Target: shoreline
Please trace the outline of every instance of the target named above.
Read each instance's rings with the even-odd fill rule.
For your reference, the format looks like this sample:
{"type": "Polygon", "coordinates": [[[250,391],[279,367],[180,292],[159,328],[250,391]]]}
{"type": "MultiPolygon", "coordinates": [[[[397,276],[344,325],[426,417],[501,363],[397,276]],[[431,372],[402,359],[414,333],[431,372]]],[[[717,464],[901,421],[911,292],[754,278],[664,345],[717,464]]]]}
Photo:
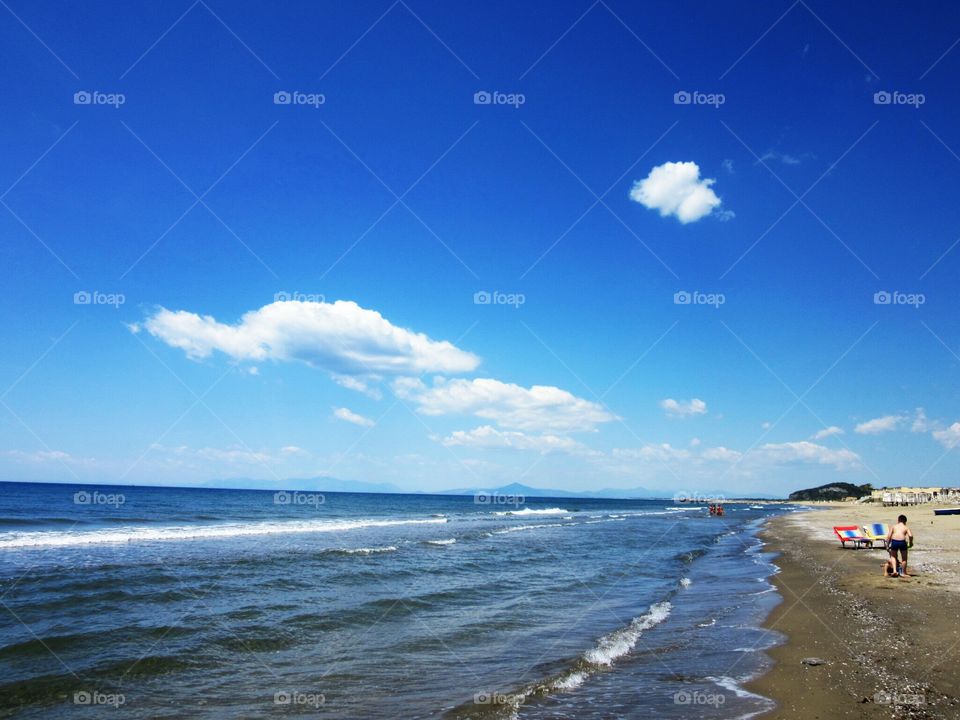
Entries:
{"type": "Polygon", "coordinates": [[[779,516],[766,522],[759,534],[780,572],[770,578],[782,600],[766,619],[762,627],[780,634],[785,642],[765,652],[774,663],[765,674],[745,684],[747,690],[775,700],[776,708],[757,716],[766,720],[786,718],[960,718],[960,677],[955,671],[960,652],[960,516],[935,517],[931,509],[854,506],[845,504],[779,516]],[[887,554],[883,549],[842,549],[831,528],[835,525],[859,525],[876,521],[891,522],[903,511],[918,538],[909,558],[910,579],[882,578],[880,567],[887,554]],[[822,658],[823,665],[805,665],[804,658],[822,658]]]}

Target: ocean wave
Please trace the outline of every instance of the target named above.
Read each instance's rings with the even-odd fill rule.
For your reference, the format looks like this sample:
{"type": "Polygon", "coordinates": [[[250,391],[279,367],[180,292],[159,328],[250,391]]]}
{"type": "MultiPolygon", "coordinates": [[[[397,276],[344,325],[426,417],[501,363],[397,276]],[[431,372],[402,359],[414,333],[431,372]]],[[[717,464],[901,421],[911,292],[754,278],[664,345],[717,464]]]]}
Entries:
{"type": "Polygon", "coordinates": [[[129,527],[82,531],[42,531],[0,534],[0,549],[44,547],[62,547],[98,544],[112,544],[132,542],[196,540],[286,534],[351,531],[365,528],[447,523],[445,518],[394,520],[362,519],[354,520],[319,520],[212,525],[149,527],[129,527]]]}
{"type": "Polygon", "coordinates": [[[666,620],[670,613],[672,607],[669,601],[652,604],[647,613],[632,620],[629,625],[602,637],[598,642],[596,647],[585,653],[584,659],[591,664],[606,667],[611,665],[613,661],[630,652],[644,632],[666,620]]]}
{"type": "Polygon", "coordinates": [[[563,527],[566,525],[562,523],[550,523],[546,524],[524,525],[516,526],[490,532],[490,535],[508,534],[514,532],[534,529],[556,527],[563,527]]]}
{"type": "Polygon", "coordinates": [[[684,577],[678,582],[681,587],[686,588],[692,585],[692,580],[690,578],[684,577]]]}
{"type": "Polygon", "coordinates": [[[429,540],[425,541],[427,544],[439,546],[445,546],[455,544],[457,541],[451,538],[452,539],[429,540]]]}
{"type": "Polygon", "coordinates": [[[383,546],[385,547],[361,548],[341,549],[333,552],[335,552],[351,555],[357,554],[362,555],[366,555],[391,552],[395,552],[398,548],[395,546],[383,546]]]}
{"type": "Polygon", "coordinates": [[[540,509],[524,508],[519,510],[494,512],[493,514],[499,516],[520,516],[545,515],[568,515],[571,511],[560,508],[550,508],[540,509]]]}

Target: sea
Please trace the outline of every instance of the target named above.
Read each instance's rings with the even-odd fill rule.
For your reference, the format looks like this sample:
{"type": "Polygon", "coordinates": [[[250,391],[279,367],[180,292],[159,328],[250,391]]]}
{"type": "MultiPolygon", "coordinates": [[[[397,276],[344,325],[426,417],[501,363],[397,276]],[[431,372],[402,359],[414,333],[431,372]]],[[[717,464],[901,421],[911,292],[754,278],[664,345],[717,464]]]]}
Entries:
{"type": "Polygon", "coordinates": [[[776,570],[757,533],[764,520],[795,509],[779,504],[727,504],[725,517],[712,517],[705,505],[661,500],[552,499],[483,494],[472,496],[371,494],[15,483],[0,483],[0,718],[260,718],[282,716],[373,719],[462,718],[749,718],[771,708],[772,702],[743,688],[770,665],[764,652],[782,639],[760,625],[780,598],[769,580],[776,570]]]}

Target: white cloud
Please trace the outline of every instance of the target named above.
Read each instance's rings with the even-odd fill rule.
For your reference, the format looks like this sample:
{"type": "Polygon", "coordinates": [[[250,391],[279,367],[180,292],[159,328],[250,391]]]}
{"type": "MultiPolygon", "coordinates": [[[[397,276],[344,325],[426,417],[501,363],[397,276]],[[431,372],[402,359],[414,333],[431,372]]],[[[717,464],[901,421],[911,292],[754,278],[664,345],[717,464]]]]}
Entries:
{"type": "Polygon", "coordinates": [[[583,399],[557,387],[537,385],[527,388],[489,378],[465,379],[436,378],[431,388],[418,379],[400,378],[393,383],[394,392],[402,399],[414,402],[419,412],[433,416],[452,414],[474,415],[509,429],[562,432],[591,431],[598,425],[617,418],[598,403],[583,399]]]}
{"type": "Polygon", "coordinates": [[[613,457],[620,459],[647,461],[656,460],[664,462],[689,459],[691,455],[690,451],[680,448],[674,448],[670,443],[653,444],[651,443],[639,448],[614,448],[613,457]]]}
{"type": "Polygon", "coordinates": [[[926,432],[932,430],[933,426],[927,418],[924,408],[917,408],[915,411],[915,415],[911,427],[911,432],[918,433],[926,432]]]}
{"type": "Polygon", "coordinates": [[[424,335],[393,325],[378,312],[362,308],[352,301],[320,302],[285,301],[273,303],[247,313],[234,325],[222,323],[211,317],[185,311],[175,311],[159,308],[142,323],[130,327],[136,333],[142,328],[169,345],[183,350],[192,359],[202,359],[219,350],[237,361],[261,362],[266,360],[301,361],[342,376],[373,374],[417,374],[425,372],[462,372],[474,370],[481,362],[477,356],[459,349],[447,341],[435,341],[424,335]]]}
{"type": "Polygon", "coordinates": [[[809,464],[832,465],[837,471],[857,467],[861,462],[859,455],[847,449],[835,450],[806,441],[769,443],[747,452],[743,452],[722,446],[708,447],[699,452],[673,447],[668,443],[658,444],[648,444],[640,448],[614,449],[611,457],[619,460],[673,462],[680,472],[688,472],[692,467],[710,462],[723,463],[738,463],[742,471],[749,473],[785,465],[803,463],[809,464]]]}
{"type": "Polygon", "coordinates": [[[811,437],[815,440],[819,440],[836,435],[840,435],[844,433],[843,429],[838,426],[832,426],[821,429],[811,437]]]}
{"type": "Polygon", "coordinates": [[[378,400],[382,399],[382,393],[379,388],[371,384],[379,381],[382,378],[374,375],[362,377],[336,374],[332,374],[332,380],[343,387],[362,393],[373,399],[378,400]]]}
{"type": "Polygon", "coordinates": [[[689,400],[676,400],[672,398],[666,398],[660,402],[660,406],[670,417],[685,417],[705,414],[707,411],[707,405],[703,400],[696,398],[689,400]]]}
{"type": "Polygon", "coordinates": [[[895,430],[905,418],[900,415],[887,415],[870,420],[856,425],[855,432],[859,434],[878,434],[895,430]]]}
{"type": "Polygon", "coordinates": [[[586,450],[582,444],[568,437],[550,434],[533,435],[516,431],[500,431],[488,425],[484,425],[468,431],[456,431],[441,441],[446,446],[465,446],[485,448],[502,448],[522,450],[533,450],[542,453],[561,451],[569,452],[586,450]]]}
{"type": "Polygon", "coordinates": [[[770,160],[774,161],[778,161],[785,165],[798,165],[802,163],[801,159],[795,156],[771,150],[765,153],[758,161],[758,163],[765,163],[770,160]]]}
{"type": "Polygon", "coordinates": [[[222,448],[215,447],[167,446],[155,442],[149,449],[164,461],[179,465],[186,464],[193,467],[197,463],[234,466],[243,465],[269,467],[297,458],[310,455],[306,450],[292,445],[284,446],[276,450],[266,449],[255,450],[246,446],[237,444],[222,448]]]}
{"type": "Polygon", "coordinates": [[[947,448],[952,449],[960,445],[960,422],[955,422],[945,429],[932,432],[933,438],[947,448]]]}
{"type": "Polygon", "coordinates": [[[834,450],[808,441],[797,441],[799,442],[771,443],[766,444],[755,450],[761,459],[774,464],[813,463],[833,466],[837,469],[845,469],[858,466],[861,462],[859,455],[852,451],[847,449],[834,450]]]}
{"type": "Polygon", "coordinates": [[[344,407],[334,409],[333,416],[339,419],[363,427],[371,427],[375,424],[373,420],[356,413],[344,407]]]}
{"type": "Polygon", "coordinates": [[[675,216],[683,224],[694,222],[708,215],[720,206],[722,201],[711,188],[716,180],[700,178],[700,167],[694,162],[667,162],[653,168],[645,179],[635,182],[630,192],[630,198],[647,208],[658,210],[661,216],[675,216]]]}
{"type": "Polygon", "coordinates": [[[47,450],[28,452],[17,450],[8,450],[0,454],[20,462],[35,464],[41,464],[53,462],[65,464],[70,464],[87,465],[95,462],[95,458],[90,458],[76,457],[66,452],[58,450],[47,450]]]}
{"type": "Polygon", "coordinates": [[[701,454],[704,459],[726,462],[737,462],[743,455],[741,452],[729,449],[723,446],[717,446],[719,447],[707,448],[701,454]]]}

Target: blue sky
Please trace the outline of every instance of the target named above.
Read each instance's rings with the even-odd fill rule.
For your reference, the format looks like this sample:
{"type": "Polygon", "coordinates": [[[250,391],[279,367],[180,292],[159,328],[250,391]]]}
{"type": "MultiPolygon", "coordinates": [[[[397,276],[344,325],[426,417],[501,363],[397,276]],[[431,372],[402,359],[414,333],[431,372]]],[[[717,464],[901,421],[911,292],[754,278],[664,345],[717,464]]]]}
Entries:
{"type": "Polygon", "coordinates": [[[712,3],[690,7],[612,1],[475,5],[410,0],[370,3],[106,3],[86,7],[11,1],[0,12],[2,39],[0,261],[4,353],[0,357],[0,478],[16,480],[189,484],[242,476],[273,488],[287,478],[324,474],[421,490],[519,483],[566,489],[606,487],[777,492],[833,481],[956,485],[960,437],[957,305],[960,139],[957,129],[960,10],[952,4],[712,3]]]}

